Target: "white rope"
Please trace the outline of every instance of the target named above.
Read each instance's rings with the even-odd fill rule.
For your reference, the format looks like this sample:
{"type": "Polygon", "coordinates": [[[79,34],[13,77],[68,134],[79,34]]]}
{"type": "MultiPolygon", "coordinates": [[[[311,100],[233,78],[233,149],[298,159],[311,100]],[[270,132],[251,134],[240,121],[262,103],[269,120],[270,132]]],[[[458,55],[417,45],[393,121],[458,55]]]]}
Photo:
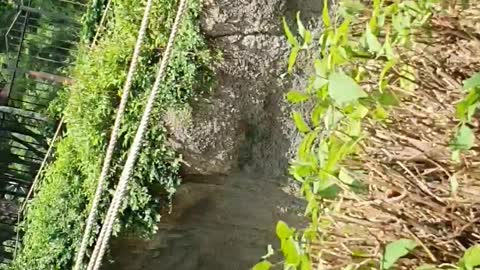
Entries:
{"type": "Polygon", "coordinates": [[[113,199],[108,211],[106,220],[105,221],[90,260],[87,270],[98,270],[101,266],[106,249],[112,232],[113,226],[116,220],[121,204],[126,194],[129,179],[133,171],[135,164],[140,152],[143,138],[147,129],[149,120],[154,107],[154,103],[165,74],[173,48],[175,38],[182,18],[186,8],[187,0],[181,0],[178,9],[176,16],[165,52],[161,62],[159,70],[154,84],[146,105],[139,127],[137,131],[123,170],[113,199]]]}
{"type": "Polygon", "coordinates": [[[93,226],[97,217],[98,208],[105,188],[105,184],[110,168],[113,155],[117,141],[122,119],[125,111],[134,77],[136,71],[143,42],[145,37],[148,24],[149,15],[152,7],[153,0],[148,0],[145,9],[133,55],[133,57],[129,69],[126,81],[124,85],[121,101],[119,105],[106,154],[94,197],[89,215],[86,222],[86,225],[80,247],[78,251],[74,267],[73,270],[79,270],[83,264],[83,260],[87,249],[89,240],[93,226]]]}
{"type": "Polygon", "coordinates": [[[93,40],[91,44],[90,48],[94,48],[95,47],[101,33],[105,27],[104,26],[108,12],[112,3],[112,0],[109,0],[106,6],[102,16],[101,20],[99,24],[99,29],[97,30],[93,40]]]}

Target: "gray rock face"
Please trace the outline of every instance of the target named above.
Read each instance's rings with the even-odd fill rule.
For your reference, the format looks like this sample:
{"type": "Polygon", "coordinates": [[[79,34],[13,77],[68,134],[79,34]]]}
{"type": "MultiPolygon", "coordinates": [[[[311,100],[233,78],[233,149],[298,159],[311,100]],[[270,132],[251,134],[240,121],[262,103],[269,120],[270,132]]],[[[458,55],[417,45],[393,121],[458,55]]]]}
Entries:
{"type": "Polygon", "coordinates": [[[293,84],[279,78],[286,72],[286,58],[289,52],[281,27],[281,18],[286,14],[290,16],[300,9],[307,20],[319,15],[322,1],[304,0],[206,0],[204,4],[205,10],[202,21],[202,28],[213,46],[223,52],[223,59],[215,68],[217,84],[211,96],[194,104],[191,110],[167,112],[165,121],[171,133],[170,143],[183,157],[187,164],[184,169],[185,182],[175,196],[172,214],[163,215],[158,234],[152,240],[124,239],[118,240],[113,246],[113,263],[109,269],[150,270],[223,270],[250,269],[266,251],[267,244],[276,244],[275,225],[278,220],[284,220],[291,224],[298,224],[301,219],[296,215],[300,202],[287,189],[285,173],[290,158],[299,138],[290,120],[290,112],[282,98],[293,84]]]}
{"type": "Polygon", "coordinates": [[[236,175],[230,175],[225,177],[209,177],[208,180],[217,182],[212,184],[200,183],[188,183],[183,186],[175,198],[173,214],[164,216],[159,227],[159,232],[150,240],[124,239],[116,243],[113,247],[115,262],[110,269],[149,270],[159,269],[172,270],[208,270],[215,269],[236,270],[247,269],[255,264],[260,257],[265,254],[267,245],[277,243],[274,233],[276,222],[281,219],[291,224],[298,222],[298,218],[289,212],[296,212],[291,209],[287,208],[297,204],[295,198],[289,197],[282,191],[278,182],[273,179],[261,179],[236,175]]]}
{"type": "Polygon", "coordinates": [[[215,68],[217,85],[212,95],[206,100],[194,103],[190,125],[171,125],[172,122],[184,122],[172,113],[166,121],[171,131],[172,144],[184,157],[187,163],[186,173],[204,174],[227,173],[236,170],[244,170],[257,174],[278,176],[283,174],[297,139],[295,131],[289,120],[290,113],[283,100],[283,96],[291,84],[279,78],[286,70],[286,59],[290,49],[286,43],[281,25],[281,18],[286,14],[292,15],[299,9],[302,13],[302,17],[307,21],[321,10],[321,1],[249,0],[208,0],[204,2],[205,9],[202,22],[202,29],[213,45],[223,53],[223,61],[219,62],[215,68]]]}

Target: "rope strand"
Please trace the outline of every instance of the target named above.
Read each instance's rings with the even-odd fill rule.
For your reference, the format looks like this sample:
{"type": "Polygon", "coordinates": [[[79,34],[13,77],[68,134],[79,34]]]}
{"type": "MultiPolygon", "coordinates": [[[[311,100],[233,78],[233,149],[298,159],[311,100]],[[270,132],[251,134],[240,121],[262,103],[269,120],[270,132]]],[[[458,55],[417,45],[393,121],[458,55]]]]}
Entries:
{"type": "Polygon", "coordinates": [[[148,0],[145,9],[133,55],[126,81],[124,85],[121,101],[119,105],[107,150],[102,169],[98,182],[95,194],[86,224],[80,247],[78,251],[74,267],[73,270],[79,270],[83,264],[83,260],[87,249],[89,240],[93,226],[97,217],[98,208],[105,188],[105,184],[110,168],[121,125],[121,121],[123,117],[129,97],[130,91],[136,71],[142,46],[148,25],[149,16],[152,6],[153,0],[148,0]]]}
{"type": "Polygon", "coordinates": [[[109,208],[106,219],[88,266],[87,270],[98,270],[101,266],[106,249],[112,232],[113,226],[116,220],[121,204],[126,194],[129,178],[130,178],[141,149],[142,143],[154,105],[155,100],[164,77],[170,58],[172,52],[175,39],[182,18],[185,12],[187,0],[181,0],[178,9],[176,16],[165,52],[164,56],[163,56],[157,76],[151,92],[138,129],[124,167],[112,202],[109,208]]]}

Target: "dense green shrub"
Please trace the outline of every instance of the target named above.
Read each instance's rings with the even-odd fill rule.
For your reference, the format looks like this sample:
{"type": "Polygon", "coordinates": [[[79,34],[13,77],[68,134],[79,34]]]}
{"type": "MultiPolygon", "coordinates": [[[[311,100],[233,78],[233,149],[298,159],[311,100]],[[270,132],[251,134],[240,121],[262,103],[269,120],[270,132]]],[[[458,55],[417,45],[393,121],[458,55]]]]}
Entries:
{"type": "MultiPolygon", "coordinates": [[[[11,269],[67,269],[71,267],[74,254],[81,238],[85,218],[88,214],[88,206],[93,197],[110,130],[118,103],[143,12],[145,1],[129,0],[117,0],[113,6],[113,19],[109,21],[103,38],[93,51],[81,47],[76,65],[71,73],[76,82],[67,93],[61,94],[53,111],[59,111],[58,104],[63,104],[67,131],[65,137],[58,143],[55,161],[48,167],[38,193],[30,205],[25,222],[25,234],[21,251],[11,269]]],[[[122,227],[145,237],[155,231],[155,225],[159,218],[158,210],[166,204],[178,185],[179,157],[165,145],[166,132],[161,122],[162,111],[169,106],[177,106],[185,103],[201,91],[208,89],[209,74],[207,66],[210,59],[206,44],[199,33],[198,14],[200,7],[199,1],[190,1],[190,6],[177,42],[166,80],[161,90],[161,95],[157,103],[139,160],[130,185],[130,194],[122,209],[121,222],[114,228],[117,234],[122,227]]],[[[151,19],[140,62],[126,114],[123,123],[109,183],[109,198],[112,193],[137,127],[147,95],[152,85],[161,53],[166,44],[177,6],[177,1],[161,0],[156,2],[151,14],[151,19]]],[[[104,200],[100,211],[104,215],[108,201],[104,200]]],[[[98,222],[105,218],[100,216],[98,222]]]]}

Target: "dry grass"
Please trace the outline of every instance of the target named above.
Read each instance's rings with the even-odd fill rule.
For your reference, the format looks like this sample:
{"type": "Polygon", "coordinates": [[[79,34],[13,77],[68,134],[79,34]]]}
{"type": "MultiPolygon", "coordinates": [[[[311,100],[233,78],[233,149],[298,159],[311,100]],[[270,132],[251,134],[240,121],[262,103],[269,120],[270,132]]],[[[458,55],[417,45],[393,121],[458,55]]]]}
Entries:
{"type": "MultiPolygon", "coordinates": [[[[462,156],[461,164],[454,164],[450,158],[449,144],[458,123],[455,119],[455,105],[462,97],[461,89],[462,81],[480,70],[480,5],[476,4],[461,12],[458,7],[433,17],[430,27],[432,36],[419,32],[415,49],[403,52],[402,61],[416,68],[416,86],[413,95],[406,95],[397,83],[399,71],[390,78],[391,88],[401,99],[401,105],[394,108],[385,124],[367,123],[368,140],[363,141],[362,154],[349,161],[349,168],[365,171],[363,181],[369,185],[367,193],[363,195],[345,194],[341,201],[329,206],[332,210],[319,219],[329,222],[320,230],[321,239],[312,249],[311,253],[320,269],[339,269],[353,262],[357,262],[360,270],[363,265],[378,263],[385,243],[402,238],[416,239],[420,247],[406,259],[401,260],[398,269],[411,269],[424,263],[456,263],[468,247],[480,243],[480,165],[479,146],[462,156]],[[458,189],[452,193],[451,183],[452,179],[458,180],[458,189]]],[[[474,131],[478,134],[478,123],[474,123],[474,131]]],[[[373,66],[371,72],[381,72],[373,66]]]]}

